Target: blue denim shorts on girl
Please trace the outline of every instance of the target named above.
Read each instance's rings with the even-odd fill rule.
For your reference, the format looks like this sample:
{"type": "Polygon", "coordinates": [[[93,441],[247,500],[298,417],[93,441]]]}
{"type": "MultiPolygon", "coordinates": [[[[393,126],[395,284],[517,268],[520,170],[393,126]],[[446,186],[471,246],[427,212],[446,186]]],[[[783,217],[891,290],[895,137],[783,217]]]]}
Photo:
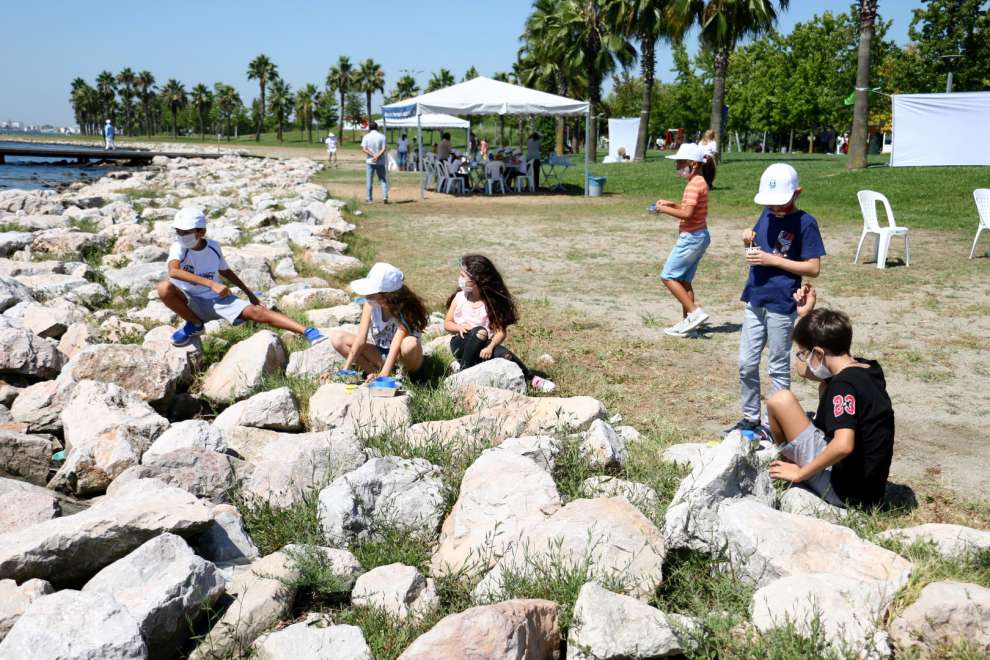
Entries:
{"type": "Polygon", "coordinates": [[[701,259],[710,243],[711,239],[707,228],[693,232],[681,232],[676,243],[667,260],[661,273],[661,278],[669,280],[675,280],[683,282],[692,282],[701,259]]]}

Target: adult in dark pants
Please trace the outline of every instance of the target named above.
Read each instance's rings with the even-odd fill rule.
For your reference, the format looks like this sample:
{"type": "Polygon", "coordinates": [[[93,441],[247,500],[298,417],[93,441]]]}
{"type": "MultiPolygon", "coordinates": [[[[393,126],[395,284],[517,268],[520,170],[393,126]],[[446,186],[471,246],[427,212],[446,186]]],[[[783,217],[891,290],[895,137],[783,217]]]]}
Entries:
{"type": "Polygon", "coordinates": [[[540,180],[541,135],[537,132],[533,132],[529,137],[527,144],[527,161],[532,161],[533,173],[533,191],[539,190],[540,180]]]}

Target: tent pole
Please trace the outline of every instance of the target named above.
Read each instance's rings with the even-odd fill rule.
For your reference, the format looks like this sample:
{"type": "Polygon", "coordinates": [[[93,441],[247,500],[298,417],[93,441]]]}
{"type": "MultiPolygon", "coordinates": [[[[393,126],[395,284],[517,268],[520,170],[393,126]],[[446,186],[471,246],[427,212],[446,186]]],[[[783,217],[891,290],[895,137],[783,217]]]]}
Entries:
{"type": "Polygon", "coordinates": [[[588,181],[589,171],[589,151],[590,129],[591,116],[590,105],[586,115],[585,146],[584,144],[585,151],[585,155],[584,159],[585,163],[584,172],[584,192],[585,196],[589,195],[588,181]]]}
{"type": "MultiPolygon", "coordinates": [[[[387,120],[383,110],[382,123],[386,140],[385,151],[384,155],[386,160],[385,165],[385,181],[386,187],[390,188],[389,161],[389,156],[388,141],[387,137],[388,133],[387,120]]],[[[370,114],[369,116],[369,123],[370,121],[370,114]]]]}
{"type": "Polygon", "coordinates": [[[421,115],[417,110],[417,125],[418,147],[418,164],[421,174],[421,199],[425,199],[426,172],[423,160],[423,141],[421,121],[421,115]]]}

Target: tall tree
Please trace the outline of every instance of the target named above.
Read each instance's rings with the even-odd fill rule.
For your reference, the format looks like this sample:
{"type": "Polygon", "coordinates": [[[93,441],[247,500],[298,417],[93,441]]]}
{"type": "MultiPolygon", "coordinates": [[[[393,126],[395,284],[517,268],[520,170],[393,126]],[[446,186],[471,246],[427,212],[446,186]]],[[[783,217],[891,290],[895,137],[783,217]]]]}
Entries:
{"type": "Polygon", "coordinates": [[[101,108],[105,118],[115,122],[116,77],[109,71],[103,71],[96,77],[96,88],[101,100],[101,108]]]}
{"type": "Polygon", "coordinates": [[[256,141],[260,141],[260,136],[263,130],[263,124],[266,105],[266,89],[268,82],[278,75],[277,66],[263,53],[257,56],[249,63],[247,74],[248,80],[258,80],[260,95],[260,106],[258,116],[258,124],[256,134],[256,141]]]}
{"type": "Polygon", "coordinates": [[[397,79],[392,92],[388,95],[387,102],[390,103],[416,96],[419,92],[419,88],[414,78],[407,74],[397,79]]]}
{"type": "Polygon", "coordinates": [[[90,131],[90,125],[91,119],[89,115],[89,106],[91,95],[93,90],[83,78],[77,77],[72,82],[70,86],[70,103],[73,109],[75,119],[79,126],[82,133],[87,135],[90,131]]]}
{"type": "Polygon", "coordinates": [[[279,142],[283,142],[284,125],[293,106],[293,99],[290,85],[284,81],[281,77],[276,76],[270,80],[270,110],[275,119],[277,128],[277,138],[279,142]]]}
{"type": "Polygon", "coordinates": [[[163,104],[170,109],[172,117],[173,138],[178,136],[177,124],[178,111],[187,105],[188,100],[186,92],[182,83],[175,79],[169,79],[161,90],[159,95],[163,104]]]}
{"type": "Polygon", "coordinates": [[[225,125],[225,134],[229,142],[231,132],[230,127],[231,120],[234,114],[242,105],[242,100],[235,88],[218,81],[214,86],[215,99],[219,114],[224,119],[225,125]]]}
{"type": "Polygon", "coordinates": [[[859,9],[859,37],[856,76],[855,97],[852,130],[850,134],[848,169],[863,169],[867,167],[870,69],[871,57],[871,47],[878,10],[878,0],[860,0],[859,9]]]}
{"type": "Polygon", "coordinates": [[[153,104],[155,93],[155,78],[152,73],[146,70],[142,70],[137,74],[136,83],[138,96],[140,100],[142,108],[142,116],[144,132],[149,135],[152,131],[151,110],[153,104]]]}
{"type": "Polygon", "coordinates": [[[692,0],[693,8],[701,28],[701,40],[703,45],[712,51],[714,58],[714,75],[710,122],[710,128],[715,131],[719,152],[722,148],[724,136],[723,113],[726,79],[731,52],[744,37],[761,34],[773,28],[779,13],[789,7],[789,0],[702,0],[692,0]]]}
{"type": "Polygon", "coordinates": [[[297,91],[295,99],[296,106],[295,107],[297,120],[300,124],[300,128],[305,125],[307,132],[308,142],[313,143],[312,127],[313,125],[314,111],[318,90],[314,84],[310,83],[303,86],[297,91]]]}
{"type": "MultiPolygon", "coordinates": [[[[342,114],[346,116],[352,123],[360,125],[362,117],[362,101],[358,92],[349,92],[345,98],[344,107],[342,114]]],[[[357,141],[357,132],[355,131],[353,135],[354,141],[357,141]]]]}
{"type": "Polygon", "coordinates": [[[953,72],[953,91],[978,91],[990,88],[990,4],[985,0],[922,0],[923,8],[914,9],[908,34],[928,72],[925,80],[919,80],[915,91],[940,91],[944,89],[949,71],[953,72]],[[944,57],[956,54],[962,55],[957,58],[944,57]]]}
{"type": "Polygon", "coordinates": [[[135,93],[136,76],[132,69],[128,67],[120,71],[117,75],[116,80],[119,86],[119,94],[124,115],[124,132],[128,135],[132,135],[132,112],[133,108],[132,103],[135,93]]]}
{"type": "Polygon", "coordinates": [[[201,83],[193,87],[190,94],[191,98],[191,103],[197,116],[199,131],[201,135],[201,140],[205,140],[205,127],[208,116],[213,107],[214,99],[213,95],[209,88],[201,83]]]}
{"type": "Polygon", "coordinates": [[[358,87],[365,95],[368,121],[370,121],[372,116],[372,97],[375,91],[379,91],[384,92],[385,82],[384,72],[379,64],[369,57],[360,64],[357,75],[358,87]]]}
{"type": "Polygon", "coordinates": [[[345,98],[353,84],[354,80],[354,68],[348,56],[340,56],[337,64],[331,67],[328,72],[326,80],[326,87],[337,90],[339,95],[341,112],[340,113],[339,138],[342,142],[344,138],[344,120],[345,98]]]}
{"type": "Polygon", "coordinates": [[[456,80],[451,72],[447,68],[442,68],[438,71],[433,73],[425,91],[430,92],[445,88],[456,84],[456,80]]]}
{"type": "Polygon", "coordinates": [[[479,73],[475,67],[472,64],[465,72],[463,77],[462,82],[470,80],[479,77],[479,73]]]}
{"type": "Polygon", "coordinates": [[[317,95],[314,112],[315,117],[320,123],[323,129],[329,131],[338,120],[339,115],[335,99],[334,91],[331,89],[327,89],[317,95]]]}

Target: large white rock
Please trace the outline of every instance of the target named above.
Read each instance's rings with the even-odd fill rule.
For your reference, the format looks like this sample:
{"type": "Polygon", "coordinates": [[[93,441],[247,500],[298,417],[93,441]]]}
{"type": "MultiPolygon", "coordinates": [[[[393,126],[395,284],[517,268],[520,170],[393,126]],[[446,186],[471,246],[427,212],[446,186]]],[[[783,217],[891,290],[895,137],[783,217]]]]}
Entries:
{"type": "Polygon", "coordinates": [[[847,510],[828,503],[807,489],[795,486],[786,489],[780,498],[779,509],[784,512],[814,517],[833,522],[840,522],[847,514],[847,510]]]}
{"type": "Polygon", "coordinates": [[[140,263],[116,269],[104,269],[103,274],[107,283],[111,288],[124,290],[133,295],[143,295],[155,287],[159,281],[165,279],[166,273],[165,263],[140,263]]]}
{"type": "Polygon", "coordinates": [[[181,375],[166,362],[162,361],[154,351],[139,345],[97,344],[80,350],[65,367],[64,373],[77,381],[89,380],[115,384],[154,405],[165,405],[173,396],[181,375]]]}
{"type": "Polygon", "coordinates": [[[31,304],[25,310],[22,319],[24,326],[40,337],[60,338],[71,325],[82,321],[85,315],[85,310],[65,299],[50,301],[47,305],[31,304]]]}
{"type": "Polygon", "coordinates": [[[888,657],[890,652],[886,634],[882,630],[882,623],[887,609],[895,594],[882,582],[832,574],[808,573],[780,578],[760,588],[753,596],[751,611],[753,624],[761,633],[792,624],[797,633],[809,637],[819,630],[834,652],[841,657],[888,657]]]}
{"type": "Polygon", "coordinates": [[[301,660],[307,658],[332,658],[336,660],[372,660],[373,656],[359,627],[351,625],[333,625],[327,618],[317,615],[304,621],[293,624],[275,632],[263,636],[256,640],[253,649],[253,656],[259,660],[301,660]]]}
{"type": "Polygon", "coordinates": [[[688,631],[690,620],[676,615],[668,615],[634,598],[606,590],[594,582],[588,582],[581,588],[575,606],[567,641],[567,660],[622,660],[626,658],[656,658],[681,654],[686,650],[682,638],[688,631]]]}
{"type": "Polygon", "coordinates": [[[85,347],[92,345],[97,342],[97,334],[94,328],[84,322],[78,322],[68,326],[60,338],[57,348],[69,360],[85,347]]]}
{"type": "Polygon", "coordinates": [[[51,482],[53,487],[80,495],[102,493],[112,480],[129,467],[138,464],[143,454],[151,444],[168,426],[168,421],[159,415],[144,401],[114,384],[87,380],[77,384],[61,415],[66,445],[66,460],[51,482]]]}
{"type": "Polygon", "coordinates": [[[287,363],[287,356],[284,345],[278,335],[268,330],[263,330],[231,347],[221,361],[211,366],[208,370],[201,389],[203,396],[219,402],[230,402],[244,397],[254,388],[259,385],[264,377],[284,370],[287,363]]]}
{"type": "Polygon", "coordinates": [[[34,579],[28,580],[19,586],[13,579],[0,580],[0,641],[4,638],[17,620],[27,609],[31,603],[42,596],[53,593],[53,588],[49,583],[43,580],[34,579]]]}
{"type": "Polygon", "coordinates": [[[165,533],[146,542],[129,554],[104,568],[86,583],[82,591],[109,594],[125,607],[138,623],[143,638],[153,657],[173,658],[191,634],[189,622],[196,620],[204,609],[211,607],[224,592],[224,580],[216,566],[198,557],[182,538],[173,534],[165,533]]]}
{"type": "Polygon", "coordinates": [[[990,531],[975,529],[959,525],[950,524],[928,523],[913,527],[888,530],[879,534],[879,538],[896,540],[907,546],[920,542],[933,544],[939,554],[948,559],[960,559],[977,552],[990,550],[990,531]]]}
{"type": "Polygon", "coordinates": [[[289,387],[282,387],[276,389],[260,393],[233,404],[217,416],[213,423],[218,429],[225,429],[236,426],[245,426],[284,431],[296,431],[302,428],[299,412],[299,405],[289,387]]]}
{"type": "Polygon", "coordinates": [[[517,540],[523,529],[546,518],[561,509],[562,503],[553,479],[547,470],[531,459],[500,447],[486,451],[464,472],[457,501],[443,523],[438,544],[430,563],[434,574],[464,570],[473,573],[487,569],[517,540]]]}
{"type": "Polygon", "coordinates": [[[301,289],[285,294],[279,299],[278,304],[280,308],[296,308],[315,305],[346,305],[350,300],[350,296],[343,290],[327,287],[301,289]]]}
{"type": "Polygon", "coordinates": [[[307,319],[314,325],[318,327],[334,327],[346,324],[355,324],[359,323],[362,310],[361,305],[351,302],[327,308],[313,309],[306,312],[307,319]]]}
{"type": "Polygon", "coordinates": [[[439,605],[439,600],[434,579],[423,576],[415,567],[396,563],[375,568],[357,578],[351,594],[352,603],[359,606],[379,608],[401,620],[411,617],[416,618],[421,617],[439,605]]]}
{"type": "Polygon", "coordinates": [[[188,448],[178,450],[165,454],[157,454],[144,460],[142,465],[129,468],[113,481],[108,489],[108,493],[114,492],[120,484],[134,479],[151,478],[182,489],[200,498],[219,503],[227,500],[238,479],[248,472],[249,468],[244,462],[235,457],[205,449],[188,448]]]}
{"type": "Polygon", "coordinates": [[[362,446],[352,431],[345,429],[336,429],[332,431],[301,434],[276,434],[249,457],[253,467],[250,475],[242,485],[243,491],[278,508],[288,507],[301,500],[306,494],[363,465],[367,459],[362,446]]]}
{"type": "Polygon", "coordinates": [[[562,450],[562,446],[560,440],[552,436],[531,435],[505,439],[499,446],[501,450],[523,456],[532,460],[548,472],[552,472],[555,467],[557,458],[562,450]]]}
{"type": "Polygon", "coordinates": [[[707,443],[680,443],[669,446],[662,452],[661,457],[664,461],[671,462],[683,467],[694,468],[704,462],[707,454],[711,452],[714,448],[707,445],[707,443]]]}
{"type": "Polygon", "coordinates": [[[217,564],[238,564],[249,563],[259,558],[260,554],[256,546],[244,528],[242,517],[236,507],[228,504],[219,504],[212,509],[213,523],[198,537],[197,552],[204,558],[217,564]]]}
{"type": "Polygon", "coordinates": [[[52,450],[51,442],[48,438],[40,436],[20,433],[8,430],[0,429],[0,473],[4,473],[10,476],[18,477],[33,484],[42,485],[47,484],[49,468],[51,464],[52,450]]]}
{"type": "Polygon", "coordinates": [[[144,480],[127,484],[113,496],[106,497],[88,509],[74,515],[58,518],[0,536],[0,578],[12,578],[21,581],[33,578],[45,579],[56,585],[77,584],[136,548],[147,540],[164,532],[170,532],[189,537],[203,531],[212,521],[210,505],[175,487],[147,488],[144,480]]]}
{"type": "Polygon", "coordinates": [[[325,270],[332,275],[340,275],[358,269],[362,267],[362,262],[354,257],[340,254],[333,252],[323,252],[312,249],[307,249],[303,256],[303,260],[325,270]]]}
{"type": "Polygon", "coordinates": [[[45,301],[60,297],[72,298],[72,293],[79,288],[91,286],[90,282],[83,277],[72,274],[49,273],[44,274],[17,276],[17,281],[29,288],[34,298],[40,301],[45,301]]]}
{"type": "Polygon", "coordinates": [[[344,359],[333,347],[332,342],[326,341],[302,350],[290,353],[286,374],[292,376],[301,376],[318,377],[324,373],[332,373],[343,365],[344,359]]]}
{"type": "Polygon", "coordinates": [[[15,421],[26,424],[29,432],[62,432],[61,414],[75,387],[75,382],[67,378],[56,378],[58,379],[35,383],[23,389],[11,405],[11,414],[15,421]]]}
{"type": "Polygon", "coordinates": [[[494,358],[482,362],[470,368],[462,370],[446,378],[445,383],[453,389],[458,389],[468,385],[485,386],[510,390],[522,394],[526,392],[527,383],[519,366],[508,360],[501,358],[494,358]]]}
{"type": "Polygon", "coordinates": [[[62,368],[64,359],[54,344],[36,335],[27,328],[0,327],[0,375],[5,373],[22,375],[34,378],[47,379],[54,378],[62,368]]]}
{"type": "Polygon", "coordinates": [[[655,510],[659,507],[659,497],[655,490],[641,483],[624,480],[617,477],[607,476],[593,476],[585,480],[582,485],[582,493],[584,497],[592,498],[601,497],[622,497],[645,513],[655,510]]]}
{"type": "Polygon", "coordinates": [[[144,337],[143,346],[153,352],[158,360],[167,364],[173,373],[177,374],[179,384],[188,384],[192,382],[194,372],[200,368],[203,347],[199,336],[195,336],[188,346],[178,347],[173,346],[170,339],[176,328],[169,326],[158,326],[147,332],[144,337]]]}
{"type": "Polygon", "coordinates": [[[154,440],[143,456],[143,461],[148,462],[153,456],[159,456],[183,449],[202,449],[222,453],[226,451],[226,444],[223,431],[210,423],[203,420],[185,420],[173,424],[154,440]]]}
{"type": "Polygon", "coordinates": [[[0,276],[0,313],[18,303],[25,302],[33,302],[33,297],[29,288],[17,280],[9,277],[0,276]]]}
{"type": "Polygon", "coordinates": [[[0,644],[0,658],[13,660],[30,658],[34,660],[108,660],[142,660],[149,657],[137,623],[124,606],[107,594],[88,593],[66,589],[34,600],[0,644]]]}
{"type": "Polygon", "coordinates": [[[443,512],[443,485],[440,479],[440,469],[424,459],[405,459],[390,456],[372,459],[357,469],[336,479],[319,493],[319,514],[321,530],[330,545],[342,546],[358,540],[377,538],[378,527],[388,525],[428,539],[434,535],[440,523],[443,512]]]}
{"type": "Polygon", "coordinates": [[[515,599],[489,605],[475,607],[443,618],[429,631],[418,638],[399,656],[399,660],[437,660],[441,658],[475,658],[489,660],[550,660],[555,657],[560,644],[559,609],[557,604],[547,600],[533,599],[515,599]]]}
{"type": "Polygon", "coordinates": [[[990,653],[990,589],[974,584],[951,581],[939,581],[925,586],[918,599],[893,621],[889,628],[890,636],[898,651],[907,655],[912,653],[923,659],[943,657],[947,646],[965,644],[969,654],[962,657],[985,657],[990,653]]]}
{"type": "Polygon", "coordinates": [[[780,577],[810,573],[825,573],[884,583],[886,592],[894,593],[906,584],[912,569],[911,563],[898,555],[860,538],[849,528],[813,518],[774,510],[752,499],[741,499],[721,506],[718,514],[719,524],[726,543],[726,551],[736,576],[748,585],[763,586],[780,577]]]}
{"type": "Polygon", "coordinates": [[[57,499],[49,492],[33,490],[0,492],[0,535],[28,527],[32,525],[58,517],[61,513],[61,507],[57,499]]]}
{"type": "Polygon", "coordinates": [[[628,453],[624,441],[607,422],[597,419],[592,422],[590,427],[584,435],[581,445],[582,452],[591,466],[600,468],[623,465],[627,459],[628,453]]]}
{"type": "Polygon", "coordinates": [[[524,529],[519,539],[501,558],[472,592],[477,600],[497,599],[503,591],[503,580],[507,574],[528,575],[542,563],[557,561],[570,566],[587,566],[591,579],[620,579],[629,595],[646,600],[662,581],[662,565],[665,555],[665,546],[662,534],[641,512],[623,498],[580,499],[571,502],[545,520],[524,529]]]}
{"type": "Polygon", "coordinates": [[[309,404],[309,415],[310,425],[313,430],[323,430],[337,428],[350,428],[366,435],[403,429],[410,424],[411,416],[409,408],[410,400],[409,395],[399,395],[387,398],[373,397],[367,387],[350,388],[346,385],[338,383],[331,383],[322,386],[311,396],[309,404]]]}

